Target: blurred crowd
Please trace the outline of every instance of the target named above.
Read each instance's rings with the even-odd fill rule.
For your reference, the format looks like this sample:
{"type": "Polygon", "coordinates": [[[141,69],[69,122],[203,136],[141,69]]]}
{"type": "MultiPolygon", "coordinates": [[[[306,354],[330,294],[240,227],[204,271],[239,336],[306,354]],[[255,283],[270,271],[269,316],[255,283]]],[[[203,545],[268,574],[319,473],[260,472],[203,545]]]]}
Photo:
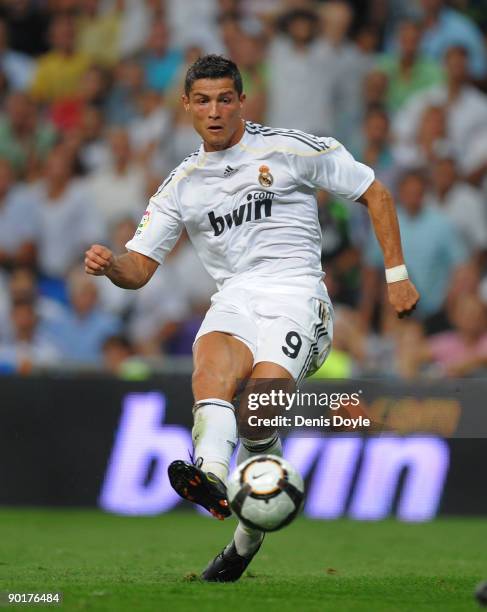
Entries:
{"type": "Polygon", "coordinates": [[[0,4],[0,373],[29,372],[52,367],[105,370],[124,376],[143,376],[170,357],[190,356],[193,339],[215,289],[185,235],[148,285],[137,292],[120,290],[104,278],[87,277],[82,265],[85,248],[97,241],[120,253],[133,235],[151,194],[177,164],[201,144],[179,102],[186,68],[204,53],[223,53],[236,61],[242,72],[247,99],[244,117],[255,122],[336,137],[361,161],[370,165],[394,194],[398,207],[404,250],[409,272],[422,296],[413,318],[399,321],[388,307],[381,252],[371,230],[366,210],[358,204],[318,193],[319,212],[323,230],[322,258],[328,289],[336,309],[334,350],[318,377],[384,376],[397,377],[475,376],[486,372],[487,357],[487,13],[483,2],[428,0],[375,0],[350,2],[341,0],[4,0],[0,4]]]}

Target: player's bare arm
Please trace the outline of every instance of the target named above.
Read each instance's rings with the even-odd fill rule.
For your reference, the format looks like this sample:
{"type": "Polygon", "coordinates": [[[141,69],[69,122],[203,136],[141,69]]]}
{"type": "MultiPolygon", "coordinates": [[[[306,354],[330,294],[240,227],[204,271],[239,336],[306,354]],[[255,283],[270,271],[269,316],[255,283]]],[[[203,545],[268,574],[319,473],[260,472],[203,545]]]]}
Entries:
{"type": "Polygon", "coordinates": [[[125,289],[137,289],[143,286],[151,279],[159,264],[152,259],[140,253],[132,251],[119,256],[115,256],[110,249],[104,246],[95,244],[88,249],[85,254],[85,270],[87,274],[98,276],[106,276],[116,285],[125,289]]]}
{"type": "MultiPolygon", "coordinates": [[[[400,266],[404,266],[404,260],[401,243],[399,224],[392,196],[387,188],[380,181],[375,180],[358,201],[367,206],[375,234],[382,250],[386,270],[396,269],[400,266]]],[[[412,282],[407,279],[388,281],[388,294],[389,300],[399,317],[406,316],[412,312],[419,300],[419,294],[412,282]]]]}

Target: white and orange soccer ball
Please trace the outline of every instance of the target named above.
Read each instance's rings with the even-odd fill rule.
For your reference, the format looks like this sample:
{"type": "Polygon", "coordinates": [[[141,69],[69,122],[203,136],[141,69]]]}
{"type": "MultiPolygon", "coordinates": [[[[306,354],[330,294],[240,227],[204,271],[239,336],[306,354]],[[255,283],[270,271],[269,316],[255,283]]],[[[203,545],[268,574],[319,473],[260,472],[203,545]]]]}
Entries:
{"type": "Polygon", "coordinates": [[[238,466],[229,477],[227,484],[228,500],[233,511],[245,525],[264,531],[276,531],[289,524],[297,515],[301,509],[304,498],[304,484],[300,475],[288,461],[273,455],[261,455],[249,459],[238,466]]]}

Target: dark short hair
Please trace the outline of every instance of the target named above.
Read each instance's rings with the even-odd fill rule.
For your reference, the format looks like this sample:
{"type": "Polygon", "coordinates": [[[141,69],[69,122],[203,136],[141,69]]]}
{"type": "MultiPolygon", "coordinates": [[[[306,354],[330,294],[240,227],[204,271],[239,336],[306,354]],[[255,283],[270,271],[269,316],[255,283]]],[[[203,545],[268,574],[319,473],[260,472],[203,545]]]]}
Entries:
{"type": "Polygon", "coordinates": [[[389,123],[390,123],[390,118],[389,114],[384,106],[378,103],[373,103],[368,105],[366,109],[364,119],[367,120],[373,116],[379,116],[389,123]]]}
{"type": "Polygon", "coordinates": [[[422,26],[422,24],[420,20],[416,18],[412,17],[406,17],[398,22],[397,27],[398,30],[400,30],[404,27],[413,27],[418,30],[421,30],[422,26]]]}
{"type": "Polygon", "coordinates": [[[402,187],[403,184],[409,180],[415,180],[422,183],[425,187],[428,182],[428,177],[424,169],[420,167],[412,167],[403,171],[398,178],[397,183],[398,187],[402,187]]]}
{"type": "Polygon", "coordinates": [[[129,352],[133,352],[133,346],[128,337],[122,334],[114,334],[106,338],[102,344],[102,351],[112,347],[117,347],[125,349],[129,352]]]}
{"type": "Polygon", "coordinates": [[[448,58],[452,53],[459,53],[459,54],[464,56],[466,59],[470,59],[470,51],[465,45],[461,44],[451,44],[444,52],[444,58],[448,58]]]}
{"type": "Polygon", "coordinates": [[[288,33],[291,25],[294,21],[301,20],[308,21],[309,23],[314,29],[316,34],[319,21],[318,15],[312,9],[302,8],[295,8],[297,9],[292,9],[282,15],[281,16],[278,21],[278,27],[283,33],[288,33]]]}
{"type": "Polygon", "coordinates": [[[242,78],[239,70],[236,64],[232,61],[224,56],[214,54],[210,54],[199,58],[188,70],[186,74],[184,87],[186,95],[189,95],[194,82],[200,79],[209,79],[232,78],[235,89],[240,97],[243,91],[242,78]]]}

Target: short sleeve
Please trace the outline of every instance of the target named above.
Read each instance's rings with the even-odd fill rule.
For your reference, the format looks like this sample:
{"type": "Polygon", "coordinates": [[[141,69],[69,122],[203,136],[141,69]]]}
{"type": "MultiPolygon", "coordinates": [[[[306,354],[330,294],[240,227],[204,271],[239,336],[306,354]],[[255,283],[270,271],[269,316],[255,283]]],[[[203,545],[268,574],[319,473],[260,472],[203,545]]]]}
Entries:
{"type": "Polygon", "coordinates": [[[173,191],[162,190],[152,197],[132,239],[125,244],[128,250],[135,251],[147,256],[162,264],[166,256],[173,247],[181,234],[183,227],[181,216],[173,195],[173,191]]]}
{"type": "Polygon", "coordinates": [[[300,183],[312,188],[322,189],[334,195],[352,200],[356,200],[361,197],[375,179],[374,171],[369,167],[357,161],[342,144],[332,138],[321,139],[323,150],[315,152],[309,149],[294,153],[290,157],[290,163],[296,179],[300,183]]]}

